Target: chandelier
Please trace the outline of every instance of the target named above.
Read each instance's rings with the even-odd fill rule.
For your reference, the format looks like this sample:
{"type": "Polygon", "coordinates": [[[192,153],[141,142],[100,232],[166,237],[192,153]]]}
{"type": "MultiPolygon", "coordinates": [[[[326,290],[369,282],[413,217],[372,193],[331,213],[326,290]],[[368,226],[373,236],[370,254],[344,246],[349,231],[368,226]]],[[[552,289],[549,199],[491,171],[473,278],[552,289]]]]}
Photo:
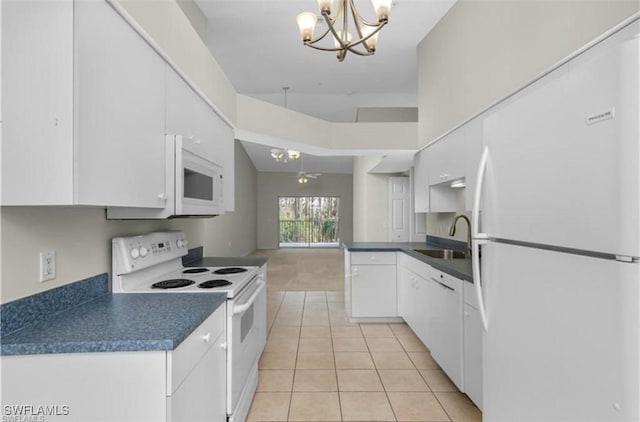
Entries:
{"type": "Polygon", "coordinates": [[[301,37],[304,45],[324,51],[335,51],[339,62],[343,61],[348,51],[363,56],[374,55],[376,48],[378,33],[383,26],[387,24],[392,0],[372,0],[377,22],[373,23],[366,21],[357,11],[354,4],[354,0],[338,0],[338,4],[334,14],[332,14],[333,0],[318,0],[318,6],[321,14],[328,27],[323,33],[314,39],[314,31],[318,18],[316,14],[309,12],[303,12],[296,17],[301,37]],[[329,45],[316,45],[329,34],[329,40],[333,39],[333,47],[329,45]],[[354,26],[350,32],[350,24],[354,26]]]}

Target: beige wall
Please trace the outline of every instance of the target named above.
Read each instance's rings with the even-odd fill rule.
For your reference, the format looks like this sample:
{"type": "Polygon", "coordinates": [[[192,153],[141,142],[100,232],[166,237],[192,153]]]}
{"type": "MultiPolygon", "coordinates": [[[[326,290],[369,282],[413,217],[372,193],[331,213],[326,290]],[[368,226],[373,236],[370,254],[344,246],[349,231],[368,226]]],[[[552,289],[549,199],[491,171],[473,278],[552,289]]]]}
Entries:
{"type": "Polygon", "coordinates": [[[207,21],[206,17],[200,8],[195,2],[194,0],[177,0],[178,4],[189,21],[199,36],[203,41],[206,39],[206,25],[207,21]]]}
{"type": "Polygon", "coordinates": [[[353,241],[389,241],[388,229],[389,225],[388,180],[391,174],[371,174],[367,173],[380,161],[381,156],[365,156],[354,158],[353,174],[354,220],[353,241]]]}
{"type": "Polygon", "coordinates": [[[507,1],[459,0],[418,46],[419,88],[419,145],[424,145],[507,95],[591,40],[639,10],[639,2],[618,0],[573,1],[517,0],[507,1]]]}
{"type": "MultiPolygon", "coordinates": [[[[238,95],[237,128],[245,132],[264,135],[282,140],[286,140],[296,143],[303,143],[319,147],[337,149],[417,149],[417,136],[418,124],[414,122],[366,123],[332,123],[250,97],[243,95],[238,95]]],[[[249,141],[253,139],[242,139],[249,141]]]]}
{"type": "Polygon", "coordinates": [[[281,173],[259,172],[258,177],[257,213],[258,219],[258,230],[257,245],[258,249],[278,249],[278,196],[336,196],[340,198],[340,217],[339,234],[341,242],[352,241],[353,225],[353,190],[352,174],[324,174],[320,177],[305,184],[298,184],[294,173],[281,173]]]}
{"type": "Polygon", "coordinates": [[[19,298],[105,272],[111,272],[111,238],[115,236],[140,234],[151,231],[178,228],[185,230],[192,245],[202,243],[203,220],[145,221],[121,221],[105,220],[105,209],[61,207],[2,207],[2,260],[0,301],[4,303],[19,298]],[[57,263],[56,279],[43,283],[38,282],[39,258],[39,251],[55,250],[57,263]]]}
{"type": "Polygon", "coordinates": [[[202,40],[181,8],[175,0],[159,0],[151,1],[129,0],[116,0],[164,52],[186,75],[215,105],[224,116],[232,122],[236,121],[236,91],[202,40]]]}
{"type": "Polygon", "coordinates": [[[0,302],[4,303],[105,272],[111,272],[111,238],[116,236],[141,234],[157,230],[180,229],[185,231],[190,247],[204,245],[207,256],[232,256],[245,255],[256,249],[256,171],[240,144],[236,141],[236,193],[236,211],[222,216],[208,219],[142,220],[127,221],[105,220],[105,209],[73,207],[0,207],[1,243],[0,302]],[[57,260],[57,279],[43,283],[38,282],[39,251],[55,250],[57,260]]]}
{"type": "Polygon", "coordinates": [[[257,243],[257,172],[250,159],[239,141],[235,141],[235,210],[231,212],[207,221],[205,225],[203,244],[208,256],[243,256],[255,251],[257,243]]]}
{"type": "Polygon", "coordinates": [[[359,107],[357,113],[356,122],[418,122],[418,111],[417,107],[359,107]]]}

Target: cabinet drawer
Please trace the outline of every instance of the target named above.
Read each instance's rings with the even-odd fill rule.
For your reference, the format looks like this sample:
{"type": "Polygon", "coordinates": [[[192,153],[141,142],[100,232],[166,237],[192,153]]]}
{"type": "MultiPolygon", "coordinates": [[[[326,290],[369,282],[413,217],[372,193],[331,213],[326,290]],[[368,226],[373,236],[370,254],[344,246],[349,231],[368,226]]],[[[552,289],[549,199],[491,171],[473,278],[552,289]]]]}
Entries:
{"type": "Polygon", "coordinates": [[[220,335],[224,335],[225,329],[226,304],[223,304],[208,318],[198,327],[174,350],[167,353],[167,395],[174,393],[193,368],[217,340],[220,335]]]}
{"type": "Polygon", "coordinates": [[[396,265],[396,252],[351,252],[351,265],[396,265]]]}

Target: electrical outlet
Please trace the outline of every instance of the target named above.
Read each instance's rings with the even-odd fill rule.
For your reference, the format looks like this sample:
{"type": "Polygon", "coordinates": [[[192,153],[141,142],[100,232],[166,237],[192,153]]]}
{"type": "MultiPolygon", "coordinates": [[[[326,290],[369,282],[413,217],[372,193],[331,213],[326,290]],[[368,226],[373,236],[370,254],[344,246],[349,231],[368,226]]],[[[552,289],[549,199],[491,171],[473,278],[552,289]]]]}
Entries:
{"type": "Polygon", "coordinates": [[[43,251],[45,252],[40,252],[39,257],[40,264],[39,269],[39,281],[44,282],[50,280],[55,279],[56,275],[56,260],[55,251],[43,251]]]}

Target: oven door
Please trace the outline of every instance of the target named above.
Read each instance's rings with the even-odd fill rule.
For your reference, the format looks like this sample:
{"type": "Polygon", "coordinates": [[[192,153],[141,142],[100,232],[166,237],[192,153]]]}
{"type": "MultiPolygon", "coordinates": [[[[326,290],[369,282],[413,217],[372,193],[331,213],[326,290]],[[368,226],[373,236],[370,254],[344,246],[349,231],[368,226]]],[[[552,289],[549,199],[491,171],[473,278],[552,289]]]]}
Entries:
{"type": "Polygon", "coordinates": [[[192,215],[217,215],[223,213],[223,168],[198,154],[196,150],[189,149],[189,141],[176,135],[175,172],[175,214],[187,216],[192,215]]]}
{"type": "Polygon", "coordinates": [[[248,384],[260,356],[264,348],[266,340],[266,288],[265,283],[260,276],[256,275],[240,294],[229,301],[227,309],[228,315],[227,322],[228,326],[227,375],[228,386],[227,391],[227,411],[230,416],[237,410],[238,402],[248,384]]]}

